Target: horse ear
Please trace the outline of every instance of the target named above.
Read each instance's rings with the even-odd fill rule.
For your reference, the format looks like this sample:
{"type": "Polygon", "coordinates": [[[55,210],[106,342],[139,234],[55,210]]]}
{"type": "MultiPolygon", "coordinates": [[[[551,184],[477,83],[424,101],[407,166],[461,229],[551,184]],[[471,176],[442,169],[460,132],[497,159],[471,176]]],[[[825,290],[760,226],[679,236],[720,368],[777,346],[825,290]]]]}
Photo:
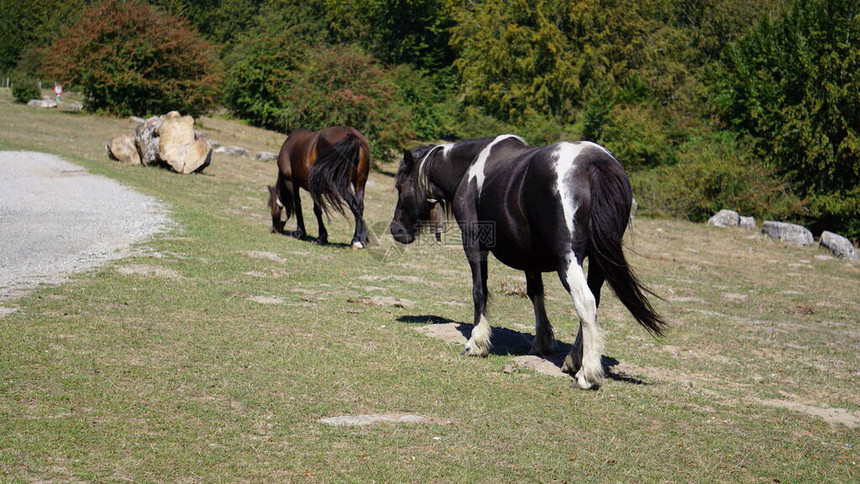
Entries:
{"type": "Polygon", "coordinates": [[[414,161],[414,157],[411,151],[409,150],[404,150],[403,154],[403,158],[404,162],[408,165],[413,163],[414,161]]]}

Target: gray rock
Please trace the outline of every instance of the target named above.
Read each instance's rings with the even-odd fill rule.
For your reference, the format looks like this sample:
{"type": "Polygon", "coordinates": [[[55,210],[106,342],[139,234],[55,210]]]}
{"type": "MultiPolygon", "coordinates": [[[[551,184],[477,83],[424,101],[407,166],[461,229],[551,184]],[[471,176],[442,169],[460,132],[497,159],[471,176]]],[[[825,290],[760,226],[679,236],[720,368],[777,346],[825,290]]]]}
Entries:
{"type": "Polygon", "coordinates": [[[791,244],[803,246],[808,246],[814,244],[814,239],[812,233],[807,229],[799,225],[773,221],[764,221],[762,227],[762,232],[771,238],[783,241],[791,244]]]}
{"type": "Polygon", "coordinates": [[[719,227],[735,227],[739,225],[740,219],[738,212],[730,210],[723,209],[710,218],[707,223],[719,227]]]}
{"type": "Polygon", "coordinates": [[[153,165],[158,163],[159,141],[157,131],[162,121],[162,117],[158,116],[154,116],[137,125],[135,129],[135,142],[143,164],[148,165],[153,165]]]}
{"type": "Polygon", "coordinates": [[[754,217],[740,216],[739,219],[739,226],[743,228],[752,229],[756,229],[756,223],[754,217]]]}
{"type": "Polygon", "coordinates": [[[821,235],[820,240],[820,247],[824,247],[828,249],[838,258],[840,258],[855,261],[859,259],[850,240],[842,236],[825,230],[821,235]]]}
{"type": "Polygon", "coordinates": [[[247,156],[247,149],[243,147],[233,146],[219,146],[221,147],[215,148],[214,152],[231,156],[247,156]]]}
{"type": "Polygon", "coordinates": [[[276,160],[278,155],[275,153],[262,151],[257,153],[256,158],[257,160],[262,161],[271,161],[276,160]]]}
{"type": "Polygon", "coordinates": [[[57,108],[57,104],[55,101],[47,99],[33,99],[28,102],[28,106],[38,107],[43,108],[57,108]]]}

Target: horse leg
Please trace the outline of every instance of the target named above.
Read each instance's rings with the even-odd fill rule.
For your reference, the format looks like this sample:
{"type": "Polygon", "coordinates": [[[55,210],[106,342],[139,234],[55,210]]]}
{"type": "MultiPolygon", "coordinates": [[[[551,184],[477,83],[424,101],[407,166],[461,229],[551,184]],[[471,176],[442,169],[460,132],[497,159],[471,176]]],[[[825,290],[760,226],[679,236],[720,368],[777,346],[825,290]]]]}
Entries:
{"type": "Polygon", "coordinates": [[[533,304],[535,316],[535,331],[536,335],[532,345],[531,354],[550,354],[553,350],[553,332],[551,324],[546,314],[544,303],[544,290],[541,272],[526,272],[527,288],[528,295],[533,304]]]}
{"type": "Polygon", "coordinates": [[[461,355],[476,356],[487,356],[491,345],[490,341],[492,330],[486,315],[487,289],[487,263],[488,251],[474,250],[466,250],[472,274],[473,288],[474,316],[472,333],[461,355]]]}
{"type": "Polygon", "coordinates": [[[362,189],[352,193],[348,193],[346,199],[348,205],[354,216],[355,222],[355,227],[354,236],[351,243],[353,248],[359,249],[364,248],[368,240],[367,229],[363,220],[364,200],[364,190],[362,189]]]}
{"type": "Polygon", "coordinates": [[[567,356],[561,370],[573,375],[576,379],[577,388],[586,389],[599,387],[604,377],[604,372],[601,360],[601,356],[604,348],[604,339],[603,334],[597,323],[597,308],[596,299],[587,282],[581,265],[572,251],[567,257],[558,272],[561,282],[572,298],[575,310],[580,319],[580,330],[573,348],[567,356]]]}
{"type": "Polygon", "coordinates": [[[323,221],[323,213],[321,207],[314,201],[313,207],[313,211],[316,217],[318,223],[318,227],[319,231],[318,236],[316,243],[320,245],[326,245],[328,242],[328,234],[323,221]]]}
{"type": "MultiPolygon", "coordinates": [[[[601,268],[594,262],[590,262],[587,279],[587,283],[588,287],[595,299],[595,308],[599,307],[601,289],[605,279],[605,274],[601,268]]],[[[564,364],[563,370],[573,375],[581,369],[582,355],[582,324],[580,324],[580,330],[574,343],[571,353],[567,357],[564,364]]]]}
{"type": "Polygon", "coordinates": [[[307,232],[306,231],[304,223],[301,205],[300,188],[298,184],[294,182],[293,185],[293,199],[297,224],[297,230],[293,234],[294,237],[301,240],[305,238],[307,232]]]}

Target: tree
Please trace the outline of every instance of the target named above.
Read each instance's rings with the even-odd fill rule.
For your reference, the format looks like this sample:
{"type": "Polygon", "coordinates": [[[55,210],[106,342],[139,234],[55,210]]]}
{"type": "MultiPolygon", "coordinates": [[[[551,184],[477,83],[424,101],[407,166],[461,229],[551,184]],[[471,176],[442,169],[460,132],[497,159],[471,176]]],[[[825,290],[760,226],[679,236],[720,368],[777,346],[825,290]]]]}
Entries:
{"type": "Polygon", "coordinates": [[[52,78],[84,93],[87,108],[119,115],[142,114],[162,114],[176,109],[184,113],[197,114],[209,108],[214,102],[219,75],[214,49],[197,34],[185,19],[166,13],[138,0],[106,0],[87,9],[80,20],[45,50],[44,70],[52,78]]]}
{"type": "Polygon", "coordinates": [[[453,0],[367,0],[360,2],[349,0],[325,0],[328,21],[336,39],[343,42],[359,44],[384,62],[394,64],[411,64],[417,68],[432,71],[444,69],[454,61],[454,53],[449,44],[449,30],[453,25],[453,0]]]}
{"type": "Polygon", "coordinates": [[[581,88],[582,65],[570,43],[565,26],[569,23],[569,16],[559,0],[490,0],[458,10],[457,24],[452,33],[452,43],[460,52],[455,64],[462,78],[462,88],[468,102],[484,107],[489,113],[506,121],[516,121],[534,112],[570,118],[581,88]]]}
{"type": "Polygon", "coordinates": [[[8,73],[16,67],[23,53],[29,49],[36,47],[41,47],[53,41],[59,34],[63,27],[75,21],[81,14],[87,2],[83,0],[50,0],[36,1],[0,0],[0,73],[8,73]]]}
{"type": "Polygon", "coordinates": [[[854,238],[860,234],[860,118],[860,4],[857,0],[797,0],[785,14],[774,19],[766,18],[750,33],[727,50],[717,81],[715,96],[719,116],[730,127],[751,137],[756,153],[789,179],[800,195],[806,199],[809,209],[820,225],[848,231],[854,238]]]}

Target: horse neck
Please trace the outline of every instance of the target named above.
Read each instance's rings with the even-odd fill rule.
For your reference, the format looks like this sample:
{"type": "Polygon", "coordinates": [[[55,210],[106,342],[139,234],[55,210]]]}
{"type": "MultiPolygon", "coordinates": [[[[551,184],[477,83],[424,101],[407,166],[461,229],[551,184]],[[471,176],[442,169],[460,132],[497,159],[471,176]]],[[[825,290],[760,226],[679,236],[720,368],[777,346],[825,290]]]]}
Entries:
{"type": "Polygon", "coordinates": [[[467,174],[472,164],[480,153],[495,138],[482,138],[484,139],[466,140],[450,145],[444,145],[428,159],[427,175],[430,182],[441,191],[442,198],[450,202],[453,198],[460,183],[467,174]]]}

